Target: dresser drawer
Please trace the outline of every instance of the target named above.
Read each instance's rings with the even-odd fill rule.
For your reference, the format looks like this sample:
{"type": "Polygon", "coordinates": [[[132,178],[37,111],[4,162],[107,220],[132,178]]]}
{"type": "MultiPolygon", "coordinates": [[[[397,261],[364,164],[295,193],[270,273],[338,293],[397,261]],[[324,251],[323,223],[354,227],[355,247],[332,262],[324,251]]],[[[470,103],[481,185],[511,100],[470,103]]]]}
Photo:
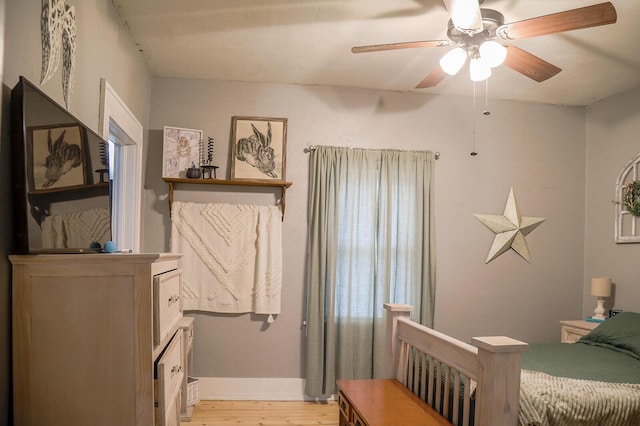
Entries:
{"type": "Polygon", "coordinates": [[[574,343],[578,340],[583,336],[587,334],[587,331],[574,327],[564,326],[562,329],[562,334],[561,343],[574,343]]]}
{"type": "MultiPolygon", "coordinates": [[[[165,409],[164,412],[164,416],[161,420],[157,415],[156,418],[156,426],[180,426],[181,422],[181,418],[179,408],[181,404],[180,400],[181,394],[177,393],[175,397],[165,409]]],[[[160,412],[160,410],[157,410],[157,414],[160,412]]]]}
{"type": "Polygon", "coordinates": [[[198,402],[197,394],[198,384],[196,379],[189,377],[192,373],[192,351],[194,335],[194,317],[182,317],[178,324],[179,332],[182,332],[183,344],[184,376],[181,385],[181,406],[180,412],[182,421],[190,421],[190,414],[189,407],[194,405],[198,402]]]}
{"type": "Polygon", "coordinates": [[[155,348],[160,345],[175,332],[176,326],[182,316],[181,281],[181,270],[179,269],[154,276],[153,285],[154,283],[153,294],[154,300],[153,305],[154,309],[153,334],[155,348]]]}
{"type": "Polygon", "coordinates": [[[193,329],[194,321],[194,317],[182,317],[179,322],[178,327],[183,331],[183,335],[184,339],[183,344],[185,355],[192,349],[194,336],[194,327],[193,329]]]}
{"type": "Polygon", "coordinates": [[[348,423],[351,419],[351,406],[348,400],[341,391],[339,391],[338,396],[339,409],[342,414],[342,415],[348,423]]]}
{"type": "Polygon", "coordinates": [[[358,412],[354,410],[353,413],[353,420],[352,424],[355,426],[368,426],[368,425],[361,417],[358,412]]]}
{"type": "Polygon", "coordinates": [[[174,419],[177,419],[179,426],[180,410],[180,389],[184,376],[184,364],[182,348],[182,331],[177,331],[156,364],[156,383],[157,426],[166,426],[176,424],[174,419]]]}
{"type": "Polygon", "coordinates": [[[566,320],[560,321],[561,327],[561,343],[574,343],[582,337],[586,335],[594,329],[600,324],[598,323],[585,321],[583,320],[566,320]]]}

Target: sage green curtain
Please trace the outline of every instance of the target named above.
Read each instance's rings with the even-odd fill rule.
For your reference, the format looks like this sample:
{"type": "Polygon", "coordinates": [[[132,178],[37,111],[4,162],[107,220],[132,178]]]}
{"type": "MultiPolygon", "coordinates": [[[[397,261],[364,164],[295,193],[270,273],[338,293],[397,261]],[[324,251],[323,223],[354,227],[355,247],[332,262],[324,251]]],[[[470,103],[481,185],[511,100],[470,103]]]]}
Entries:
{"type": "Polygon", "coordinates": [[[435,290],[435,233],[433,207],[433,173],[434,157],[432,152],[360,149],[319,146],[311,153],[307,280],[306,395],[314,397],[328,396],[336,392],[336,379],[359,379],[384,377],[385,323],[383,317],[383,302],[406,303],[414,306],[413,319],[429,326],[433,325],[435,290]]]}

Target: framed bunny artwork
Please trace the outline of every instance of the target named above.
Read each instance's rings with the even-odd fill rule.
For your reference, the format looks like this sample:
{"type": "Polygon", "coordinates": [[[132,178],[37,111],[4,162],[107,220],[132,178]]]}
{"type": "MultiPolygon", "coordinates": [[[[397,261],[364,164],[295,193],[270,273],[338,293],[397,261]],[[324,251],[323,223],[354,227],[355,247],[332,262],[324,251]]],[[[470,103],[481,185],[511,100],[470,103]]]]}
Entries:
{"type": "Polygon", "coordinates": [[[27,128],[27,180],[29,193],[38,193],[53,192],[78,188],[87,184],[86,163],[86,135],[80,125],[71,124],[70,125],[39,126],[27,128]]]}
{"type": "Polygon", "coordinates": [[[232,121],[232,129],[231,180],[271,181],[284,181],[286,169],[286,148],[287,118],[281,118],[245,117],[233,116],[232,121]]]}

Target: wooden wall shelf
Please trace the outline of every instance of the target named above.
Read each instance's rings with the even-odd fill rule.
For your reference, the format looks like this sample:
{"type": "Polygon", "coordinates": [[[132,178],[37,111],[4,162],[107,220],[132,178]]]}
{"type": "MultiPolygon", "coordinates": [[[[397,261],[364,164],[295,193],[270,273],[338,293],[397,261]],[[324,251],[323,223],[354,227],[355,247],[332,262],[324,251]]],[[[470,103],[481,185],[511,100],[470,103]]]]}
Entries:
{"type": "Polygon", "coordinates": [[[175,184],[187,184],[210,185],[219,185],[251,187],[268,187],[281,188],[281,204],[282,216],[284,220],[286,193],[286,189],[292,185],[292,182],[280,181],[273,181],[251,180],[247,179],[239,180],[231,180],[207,178],[208,179],[198,178],[163,178],[163,180],[169,184],[169,208],[171,212],[174,188],[175,184]]]}

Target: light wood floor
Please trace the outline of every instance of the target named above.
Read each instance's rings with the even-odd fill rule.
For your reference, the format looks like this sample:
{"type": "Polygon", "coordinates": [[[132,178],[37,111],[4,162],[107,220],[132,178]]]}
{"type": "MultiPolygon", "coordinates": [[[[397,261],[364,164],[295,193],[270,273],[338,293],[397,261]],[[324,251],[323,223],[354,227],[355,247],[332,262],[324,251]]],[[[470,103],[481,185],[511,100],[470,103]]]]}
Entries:
{"type": "Polygon", "coordinates": [[[195,407],[191,422],[182,422],[180,426],[306,426],[315,425],[338,426],[339,411],[337,402],[331,401],[324,403],[297,401],[200,401],[195,407]]]}

